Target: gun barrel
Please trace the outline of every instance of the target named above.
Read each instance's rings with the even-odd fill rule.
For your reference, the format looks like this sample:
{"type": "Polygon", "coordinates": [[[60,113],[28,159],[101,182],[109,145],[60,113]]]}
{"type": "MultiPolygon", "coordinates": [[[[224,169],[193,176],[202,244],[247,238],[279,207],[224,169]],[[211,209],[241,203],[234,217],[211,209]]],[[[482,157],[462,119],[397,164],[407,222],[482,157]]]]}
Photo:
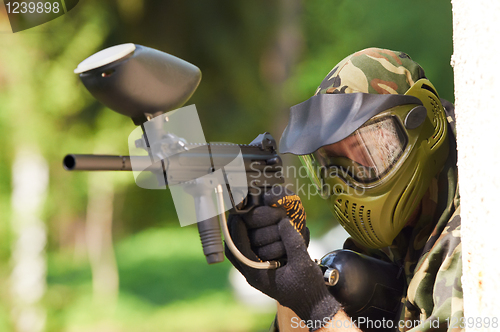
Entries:
{"type": "MultiPolygon", "coordinates": [[[[132,167],[130,159],[130,156],[100,155],[72,154],[67,154],[63,160],[63,165],[65,169],[71,171],[75,170],[96,171],[132,171],[132,167]]],[[[149,156],[139,156],[134,158],[134,166],[136,162],[144,162],[145,167],[150,166],[151,162],[149,156]]],[[[152,170],[150,167],[148,170],[152,170]]]]}

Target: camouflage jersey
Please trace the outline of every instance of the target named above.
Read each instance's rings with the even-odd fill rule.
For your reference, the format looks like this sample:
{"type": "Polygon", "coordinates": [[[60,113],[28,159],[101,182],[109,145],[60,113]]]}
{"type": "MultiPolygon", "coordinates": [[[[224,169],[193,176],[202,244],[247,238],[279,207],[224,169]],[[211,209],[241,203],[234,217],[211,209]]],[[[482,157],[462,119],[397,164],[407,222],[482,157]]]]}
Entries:
{"type": "MultiPolygon", "coordinates": [[[[405,227],[395,240],[391,246],[380,250],[362,248],[350,238],[344,243],[344,249],[349,249],[383,259],[388,259],[397,264],[404,267],[407,285],[406,296],[402,299],[403,305],[400,320],[397,324],[400,331],[461,331],[460,320],[463,316],[463,296],[461,279],[462,273],[462,257],[460,212],[457,179],[456,154],[456,146],[455,135],[450,135],[450,155],[443,169],[433,181],[429,189],[423,198],[420,216],[414,227],[405,227]]],[[[450,132],[455,133],[453,107],[450,103],[446,103],[447,118],[450,125],[450,132]]]]}

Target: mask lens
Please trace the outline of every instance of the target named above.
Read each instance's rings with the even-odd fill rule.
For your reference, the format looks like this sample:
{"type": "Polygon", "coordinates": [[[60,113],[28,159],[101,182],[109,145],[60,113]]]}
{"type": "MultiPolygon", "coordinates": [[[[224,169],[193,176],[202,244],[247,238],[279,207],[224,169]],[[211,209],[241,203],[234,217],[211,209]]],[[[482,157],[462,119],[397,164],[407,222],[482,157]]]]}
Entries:
{"type": "Polygon", "coordinates": [[[400,158],[407,144],[407,137],[398,121],[393,116],[388,116],[378,119],[369,121],[349,136],[338,142],[328,145],[322,147],[312,154],[321,169],[328,169],[328,176],[332,176],[336,175],[344,177],[347,175],[359,182],[364,183],[369,183],[378,180],[388,173],[400,158]]]}

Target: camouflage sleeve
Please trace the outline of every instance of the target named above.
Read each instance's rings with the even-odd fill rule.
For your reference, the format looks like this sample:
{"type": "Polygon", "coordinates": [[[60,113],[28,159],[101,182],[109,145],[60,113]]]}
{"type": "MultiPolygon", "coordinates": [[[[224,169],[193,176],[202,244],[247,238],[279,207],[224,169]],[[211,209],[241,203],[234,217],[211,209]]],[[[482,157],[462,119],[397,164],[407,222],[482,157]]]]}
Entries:
{"type": "Polygon", "coordinates": [[[460,209],[457,210],[439,237],[423,256],[416,268],[415,273],[408,287],[407,297],[404,313],[406,326],[400,330],[412,332],[437,331],[451,331],[455,332],[463,330],[460,325],[463,314],[463,296],[461,280],[462,272],[462,252],[460,232],[460,209]]]}

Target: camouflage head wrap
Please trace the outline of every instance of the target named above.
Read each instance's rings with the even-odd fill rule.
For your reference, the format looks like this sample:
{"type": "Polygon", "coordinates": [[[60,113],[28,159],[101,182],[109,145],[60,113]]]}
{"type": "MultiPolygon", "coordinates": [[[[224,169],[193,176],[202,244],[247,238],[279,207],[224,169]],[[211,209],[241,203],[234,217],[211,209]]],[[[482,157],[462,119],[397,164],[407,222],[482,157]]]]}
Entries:
{"type": "Polygon", "coordinates": [[[425,77],[424,70],[405,53],[383,49],[375,48],[369,48],[355,53],[345,58],[329,72],[318,88],[315,94],[334,93],[353,93],[358,92],[374,94],[403,94],[418,80],[425,77]]]}

